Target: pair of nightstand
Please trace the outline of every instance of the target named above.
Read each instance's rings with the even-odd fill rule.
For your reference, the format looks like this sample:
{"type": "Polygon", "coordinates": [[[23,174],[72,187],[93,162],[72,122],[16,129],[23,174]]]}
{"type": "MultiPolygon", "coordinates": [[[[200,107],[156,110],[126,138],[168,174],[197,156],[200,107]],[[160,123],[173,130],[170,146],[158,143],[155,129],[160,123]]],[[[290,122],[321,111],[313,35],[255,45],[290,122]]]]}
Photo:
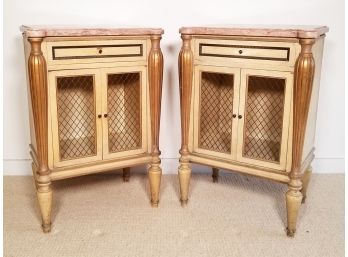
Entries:
{"type": "MultiPolygon", "coordinates": [[[[179,175],[182,204],[187,204],[191,171],[190,162],[212,166],[214,182],[218,180],[218,169],[233,170],[289,184],[286,198],[288,213],[288,235],[294,235],[299,205],[304,201],[311,171],[310,164],[313,159],[315,126],[323,43],[327,27],[292,27],[274,28],[235,27],[194,27],[181,29],[183,44],[179,57],[179,73],[182,140],[179,175]]],[[[42,217],[43,230],[47,233],[51,229],[52,181],[114,169],[123,168],[124,180],[128,180],[131,165],[150,164],[148,172],[150,183],[152,206],[158,206],[161,175],[159,140],[163,61],[160,45],[163,29],[75,28],[31,27],[22,26],[24,40],[29,90],[32,165],[42,217]]]]}

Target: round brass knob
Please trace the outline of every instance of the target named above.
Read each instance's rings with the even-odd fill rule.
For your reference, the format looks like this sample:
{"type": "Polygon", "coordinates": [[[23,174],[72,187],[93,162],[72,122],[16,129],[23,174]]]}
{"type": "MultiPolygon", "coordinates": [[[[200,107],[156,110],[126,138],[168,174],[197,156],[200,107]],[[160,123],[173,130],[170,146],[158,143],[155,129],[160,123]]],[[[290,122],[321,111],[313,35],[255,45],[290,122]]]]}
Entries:
{"type": "Polygon", "coordinates": [[[232,117],[235,118],[236,118],[236,114],[233,114],[232,117]]]}
{"type": "Polygon", "coordinates": [[[99,51],[99,54],[102,54],[103,50],[102,52],[102,49],[99,49],[98,53],[99,51]]]}
{"type": "Polygon", "coordinates": [[[98,118],[101,118],[103,116],[100,114],[98,114],[98,118]]]}
{"type": "Polygon", "coordinates": [[[105,119],[108,115],[106,114],[104,114],[105,119]]]}
{"type": "Polygon", "coordinates": [[[238,115],[238,118],[241,119],[242,117],[242,115],[238,115]]]}
{"type": "Polygon", "coordinates": [[[242,54],[244,52],[241,50],[239,50],[239,54],[242,54]]]}

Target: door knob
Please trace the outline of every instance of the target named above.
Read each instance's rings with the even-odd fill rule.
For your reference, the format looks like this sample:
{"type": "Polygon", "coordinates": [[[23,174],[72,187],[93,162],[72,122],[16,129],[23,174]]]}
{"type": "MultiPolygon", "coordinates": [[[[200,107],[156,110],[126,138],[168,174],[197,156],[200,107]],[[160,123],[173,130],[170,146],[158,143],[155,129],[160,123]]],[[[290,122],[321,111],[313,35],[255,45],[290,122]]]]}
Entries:
{"type": "Polygon", "coordinates": [[[105,119],[108,115],[106,114],[104,114],[105,119]]]}
{"type": "Polygon", "coordinates": [[[238,115],[234,114],[232,116],[233,118],[237,118],[235,117],[238,115]]]}
{"type": "Polygon", "coordinates": [[[238,118],[241,119],[242,117],[242,115],[238,115],[238,118]]]}

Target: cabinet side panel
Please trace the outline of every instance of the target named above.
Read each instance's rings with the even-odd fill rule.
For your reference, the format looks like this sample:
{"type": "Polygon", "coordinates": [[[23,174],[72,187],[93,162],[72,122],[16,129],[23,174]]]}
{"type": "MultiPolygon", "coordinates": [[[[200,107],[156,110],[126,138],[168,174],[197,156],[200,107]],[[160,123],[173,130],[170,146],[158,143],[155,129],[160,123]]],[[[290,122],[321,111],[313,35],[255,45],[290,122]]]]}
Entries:
{"type": "Polygon", "coordinates": [[[312,49],[313,55],[315,62],[315,71],[313,83],[313,88],[310,105],[309,110],[306,130],[305,135],[302,158],[302,163],[310,153],[314,146],[315,134],[316,128],[317,110],[319,93],[320,81],[322,61],[323,48],[324,42],[324,37],[322,37],[317,40],[312,49]]]}
{"type": "Polygon", "coordinates": [[[27,39],[27,37],[23,37],[23,41],[25,58],[26,81],[27,85],[27,94],[29,114],[30,135],[30,142],[32,150],[34,150],[36,155],[37,149],[37,145],[36,141],[34,123],[33,114],[31,98],[30,89],[28,67],[28,60],[30,53],[30,44],[27,39]]]}

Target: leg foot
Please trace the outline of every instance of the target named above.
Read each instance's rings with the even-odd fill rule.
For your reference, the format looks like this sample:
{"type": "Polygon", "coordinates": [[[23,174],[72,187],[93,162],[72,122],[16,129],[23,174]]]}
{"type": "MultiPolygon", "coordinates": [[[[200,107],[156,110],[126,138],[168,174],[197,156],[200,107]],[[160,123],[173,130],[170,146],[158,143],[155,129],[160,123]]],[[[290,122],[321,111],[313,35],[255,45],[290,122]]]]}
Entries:
{"type": "Polygon", "coordinates": [[[183,206],[187,204],[188,200],[189,186],[191,174],[191,168],[189,164],[187,163],[181,163],[179,169],[178,173],[179,173],[180,192],[180,198],[182,207],[183,206]]]}
{"type": "Polygon", "coordinates": [[[46,183],[41,183],[39,180],[37,190],[37,194],[42,220],[42,226],[43,232],[47,233],[51,231],[51,220],[52,200],[52,191],[50,186],[50,182],[46,183]]]}
{"type": "Polygon", "coordinates": [[[160,164],[151,164],[151,166],[149,169],[148,174],[150,182],[151,199],[151,203],[152,207],[158,207],[159,200],[159,196],[161,179],[162,171],[159,165],[160,164]]]}
{"type": "Polygon", "coordinates": [[[296,227],[298,214],[302,199],[302,194],[299,190],[301,187],[301,183],[299,180],[299,187],[295,188],[289,185],[289,189],[286,194],[287,217],[287,234],[289,237],[293,237],[296,231],[296,227]]]}
{"type": "Polygon", "coordinates": [[[127,168],[123,168],[123,181],[125,182],[129,182],[130,176],[130,169],[128,166],[127,168]]]}
{"type": "Polygon", "coordinates": [[[213,170],[212,176],[213,180],[213,183],[217,183],[218,182],[219,174],[219,170],[220,169],[216,168],[211,169],[213,170]]]}
{"type": "Polygon", "coordinates": [[[183,207],[187,206],[188,200],[180,200],[181,204],[182,208],[183,207]]]}
{"type": "Polygon", "coordinates": [[[304,173],[302,177],[302,188],[301,192],[303,196],[302,201],[302,203],[306,203],[305,202],[307,195],[307,191],[311,176],[312,172],[312,167],[309,167],[304,173]]]}

